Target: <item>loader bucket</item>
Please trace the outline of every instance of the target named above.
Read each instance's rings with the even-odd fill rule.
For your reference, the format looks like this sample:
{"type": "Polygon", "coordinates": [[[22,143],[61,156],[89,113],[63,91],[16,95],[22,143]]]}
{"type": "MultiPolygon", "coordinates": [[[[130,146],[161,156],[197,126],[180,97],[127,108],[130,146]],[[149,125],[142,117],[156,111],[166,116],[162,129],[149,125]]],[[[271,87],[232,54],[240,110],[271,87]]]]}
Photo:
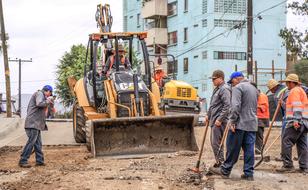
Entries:
{"type": "Polygon", "coordinates": [[[109,119],[92,120],[91,145],[91,150],[94,156],[108,156],[125,155],[140,154],[161,153],[174,152],[184,150],[197,151],[198,149],[195,139],[193,127],[193,123],[194,115],[188,115],[184,116],[164,116],[132,117],[109,119]]]}

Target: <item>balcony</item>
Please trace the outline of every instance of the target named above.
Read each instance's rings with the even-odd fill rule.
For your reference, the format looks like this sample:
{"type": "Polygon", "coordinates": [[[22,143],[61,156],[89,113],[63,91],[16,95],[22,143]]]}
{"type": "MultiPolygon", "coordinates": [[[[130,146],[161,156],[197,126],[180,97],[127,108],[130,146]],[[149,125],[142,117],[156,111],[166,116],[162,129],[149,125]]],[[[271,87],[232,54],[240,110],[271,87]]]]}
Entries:
{"type": "Polygon", "coordinates": [[[141,12],[142,18],[146,19],[150,19],[154,18],[158,16],[167,16],[167,0],[153,0],[149,1],[144,1],[144,6],[142,8],[141,12]]]}
{"type": "Polygon", "coordinates": [[[168,39],[167,28],[152,28],[147,31],[148,33],[146,40],[147,47],[148,46],[153,46],[154,42],[156,44],[164,45],[167,45],[168,43],[168,39]]]}

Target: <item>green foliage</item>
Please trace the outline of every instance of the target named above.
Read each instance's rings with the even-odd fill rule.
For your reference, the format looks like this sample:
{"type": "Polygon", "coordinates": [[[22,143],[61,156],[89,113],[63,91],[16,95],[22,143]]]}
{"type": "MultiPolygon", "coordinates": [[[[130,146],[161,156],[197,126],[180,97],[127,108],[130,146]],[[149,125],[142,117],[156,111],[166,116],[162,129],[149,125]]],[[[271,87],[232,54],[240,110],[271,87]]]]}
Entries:
{"type": "Polygon", "coordinates": [[[308,83],[308,59],[305,59],[301,60],[297,63],[294,66],[294,72],[298,75],[299,75],[301,82],[304,83],[307,87],[308,83]]]}
{"type": "Polygon", "coordinates": [[[74,100],[74,98],[71,93],[67,82],[67,78],[71,76],[74,76],[77,80],[83,77],[84,65],[86,54],[86,48],[84,45],[80,44],[78,45],[73,45],[70,50],[69,52],[65,52],[61,59],[59,60],[59,64],[57,65],[56,76],[57,74],[56,89],[56,93],[60,98],[62,102],[65,106],[69,106],[73,104],[74,100]]]}
{"type": "MultiPolygon", "coordinates": [[[[305,32],[301,32],[296,29],[290,28],[285,28],[280,31],[280,32],[279,36],[284,40],[284,44],[287,49],[288,53],[298,56],[302,58],[307,58],[308,56],[308,30],[305,30],[305,32]]],[[[307,1],[305,2],[300,1],[302,2],[295,1],[288,5],[289,6],[287,7],[291,9],[293,14],[297,15],[306,16],[308,15],[308,5],[307,1]]]]}

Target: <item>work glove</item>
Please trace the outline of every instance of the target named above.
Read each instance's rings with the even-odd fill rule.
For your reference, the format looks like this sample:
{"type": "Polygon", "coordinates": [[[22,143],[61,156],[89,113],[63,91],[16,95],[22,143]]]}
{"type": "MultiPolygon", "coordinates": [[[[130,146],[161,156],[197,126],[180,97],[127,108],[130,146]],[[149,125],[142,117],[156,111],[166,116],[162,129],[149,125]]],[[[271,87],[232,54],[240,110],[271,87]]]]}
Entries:
{"type": "Polygon", "coordinates": [[[49,96],[48,98],[47,96],[47,103],[50,104],[54,104],[54,100],[53,96],[49,96]]]}

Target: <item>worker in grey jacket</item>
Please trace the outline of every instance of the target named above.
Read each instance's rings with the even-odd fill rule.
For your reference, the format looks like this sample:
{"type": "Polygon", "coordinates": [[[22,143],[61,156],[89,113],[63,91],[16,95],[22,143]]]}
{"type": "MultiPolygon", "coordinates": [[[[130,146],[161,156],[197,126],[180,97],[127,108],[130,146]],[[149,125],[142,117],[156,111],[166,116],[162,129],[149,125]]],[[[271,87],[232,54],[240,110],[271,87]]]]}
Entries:
{"type": "Polygon", "coordinates": [[[215,88],[212,95],[209,109],[207,115],[206,122],[209,122],[209,126],[211,127],[211,144],[216,161],[213,167],[219,167],[224,160],[224,153],[223,146],[219,151],[220,144],[225,128],[227,124],[228,117],[230,106],[231,94],[231,90],[229,86],[225,84],[224,77],[224,72],[220,70],[215,70],[212,75],[211,79],[215,88]]]}
{"type": "Polygon", "coordinates": [[[228,178],[234,165],[238,160],[241,148],[242,148],[244,153],[244,173],[240,178],[247,180],[253,180],[254,162],[254,147],[256,138],[257,124],[257,102],[259,91],[245,78],[241,72],[235,72],[231,75],[229,83],[230,81],[233,87],[232,90],[231,108],[230,113],[228,125],[230,126],[230,130],[228,134],[226,145],[227,145],[227,150],[226,159],[220,168],[209,168],[213,173],[221,175],[228,178]]]}
{"type": "Polygon", "coordinates": [[[28,137],[28,141],[24,147],[19,162],[20,167],[28,168],[32,166],[28,164],[28,160],[31,155],[33,148],[36,156],[36,166],[41,166],[45,165],[44,162],[44,158],[42,150],[41,131],[48,130],[45,122],[47,105],[53,104],[53,99],[52,94],[53,88],[49,85],[45,85],[43,89],[34,93],[31,98],[27,110],[27,115],[25,121],[25,130],[28,137]]]}

